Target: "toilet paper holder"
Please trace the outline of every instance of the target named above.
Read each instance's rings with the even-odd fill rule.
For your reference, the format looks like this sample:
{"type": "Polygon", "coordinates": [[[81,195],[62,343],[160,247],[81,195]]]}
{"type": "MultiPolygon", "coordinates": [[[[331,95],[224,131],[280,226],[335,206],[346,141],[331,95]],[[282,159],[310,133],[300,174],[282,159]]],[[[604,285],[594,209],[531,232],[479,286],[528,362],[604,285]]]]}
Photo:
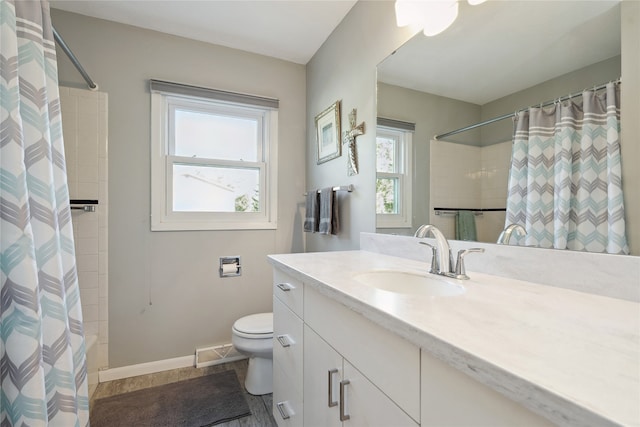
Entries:
{"type": "Polygon", "coordinates": [[[219,257],[220,264],[219,271],[220,277],[232,277],[241,275],[241,258],[238,256],[219,257]]]}

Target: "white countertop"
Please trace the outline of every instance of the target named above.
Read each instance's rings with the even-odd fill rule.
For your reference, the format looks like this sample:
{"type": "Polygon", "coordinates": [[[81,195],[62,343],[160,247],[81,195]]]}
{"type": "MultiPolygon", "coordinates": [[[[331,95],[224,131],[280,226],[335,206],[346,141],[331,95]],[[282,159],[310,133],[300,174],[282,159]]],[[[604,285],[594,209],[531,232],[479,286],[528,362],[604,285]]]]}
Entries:
{"type": "Polygon", "coordinates": [[[464,294],[452,297],[434,297],[396,294],[380,290],[352,279],[355,274],[373,270],[389,269],[420,273],[426,272],[428,264],[364,251],[348,251],[298,254],[269,255],[270,263],[377,323],[429,351],[442,360],[560,425],[613,425],[640,426],[640,304],[632,302],[468,271],[471,280],[458,282],[467,289],[464,294]]]}

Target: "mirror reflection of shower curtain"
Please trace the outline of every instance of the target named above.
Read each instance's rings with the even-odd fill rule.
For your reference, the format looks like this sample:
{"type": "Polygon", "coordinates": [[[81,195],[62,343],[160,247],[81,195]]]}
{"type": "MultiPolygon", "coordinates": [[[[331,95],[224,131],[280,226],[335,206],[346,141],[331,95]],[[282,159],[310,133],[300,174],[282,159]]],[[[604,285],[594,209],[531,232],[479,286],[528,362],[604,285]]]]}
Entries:
{"type": "Polygon", "coordinates": [[[620,139],[620,83],[609,83],[604,91],[598,94],[592,90],[583,91],[582,100],[570,100],[545,108],[533,108],[518,113],[515,119],[515,129],[508,191],[507,210],[505,226],[514,223],[525,227],[527,234],[517,244],[540,247],[623,254],[629,253],[626,239],[621,174],[620,139]]]}

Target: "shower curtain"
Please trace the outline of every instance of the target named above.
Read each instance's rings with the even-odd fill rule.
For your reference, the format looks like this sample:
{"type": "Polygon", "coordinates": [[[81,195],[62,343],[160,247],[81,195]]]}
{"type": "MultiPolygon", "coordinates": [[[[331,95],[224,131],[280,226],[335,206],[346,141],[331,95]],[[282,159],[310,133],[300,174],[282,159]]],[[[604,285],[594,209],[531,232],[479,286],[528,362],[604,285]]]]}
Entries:
{"type": "Polygon", "coordinates": [[[620,254],[629,253],[626,238],[621,176],[620,141],[619,137],[620,119],[619,103],[620,83],[609,83],[600,95],[593,90],[583,91],[581,103],[569,101],[555,103],[551,108],[532,108],[516,115],[512,158],[508,189],[506,224],[521,224],[528,233],[517,244],[551,248],[620,254]]]}
{"type": "Polygon", "coordinates": [[[88,396],[83,328],[63,148],[60,104],[57,82],[57,65],[48,2],[29,0],[0,0],[0,287],[1,401],[0,426],[88,426],[88,396]]]}

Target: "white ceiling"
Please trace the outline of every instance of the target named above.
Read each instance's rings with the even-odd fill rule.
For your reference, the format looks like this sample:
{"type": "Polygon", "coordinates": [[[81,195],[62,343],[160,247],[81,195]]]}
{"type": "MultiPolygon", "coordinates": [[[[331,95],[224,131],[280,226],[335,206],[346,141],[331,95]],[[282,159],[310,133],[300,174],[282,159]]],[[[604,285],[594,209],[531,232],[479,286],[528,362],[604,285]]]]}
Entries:
{"type": "Polygon", "coordinates": [[[481,105],[512,93],[620,54],[620,10],[618,1],[513,1],[490,1],[474,7],[460,1],[459,16],[452,26],[437,36],[427,37],[419,33],[378,66],[378,79],[383,82],[481,105]]]}
{"type": "Polygon", "coordinates": [[[356,0],[287,0],[283,1],[265,0],[206,1],[172,0],[50,0],[51,7],[76,13],[162,32],[269,56],[301,64],[307,63],[356,2],[356,0]]]}
{"type": "MultiPolygon", "coordinates": [[[[418,34],[378,67],[379,81],[481,105],[506,95],[619,54],[620,50],[620,22],[619,1],[611,0],[527,0],[497,1],[493,0],[474,7],[461,0],[459,16],[451,27],[433,38],[418,34]]],[[[269,56],[305,65],[358,0],[50,0],[51,7],[269,56]]]]}

